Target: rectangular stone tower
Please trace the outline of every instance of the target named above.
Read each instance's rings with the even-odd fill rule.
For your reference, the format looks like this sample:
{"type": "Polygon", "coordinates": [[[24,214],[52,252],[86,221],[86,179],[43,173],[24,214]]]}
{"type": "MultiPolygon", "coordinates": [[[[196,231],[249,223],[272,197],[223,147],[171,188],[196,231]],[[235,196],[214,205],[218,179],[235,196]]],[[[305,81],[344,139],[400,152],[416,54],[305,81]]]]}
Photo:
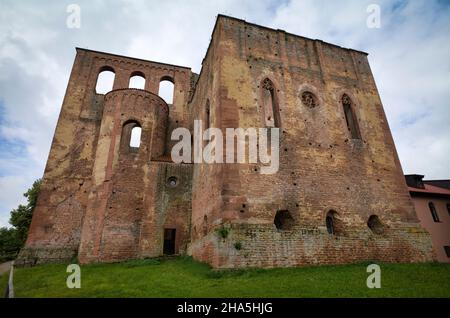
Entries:
{"type": "Polygon", "coordinates": [[[230,127],[280,127],[280,168],[277,174],[263,175],[258,164],[242,164],[195,165],[194,170],[192,208],[192,232],[189,252],[196,258],[221,268],[255,266],[260,267],[293,266],[308,264],[343,263],[367,260],[378,260],[394,262],[410,262],[431,260],[433,256],[429,234],[420,227],[404,181],[402,170],[382,105],[368,62],[366,53],[256,25],[234,18],[219,15],[193,98],[193,108],[198,113],[197,118],[206,118],[205,111],[209,112],[210,126],[224,129],[230,127]]]}

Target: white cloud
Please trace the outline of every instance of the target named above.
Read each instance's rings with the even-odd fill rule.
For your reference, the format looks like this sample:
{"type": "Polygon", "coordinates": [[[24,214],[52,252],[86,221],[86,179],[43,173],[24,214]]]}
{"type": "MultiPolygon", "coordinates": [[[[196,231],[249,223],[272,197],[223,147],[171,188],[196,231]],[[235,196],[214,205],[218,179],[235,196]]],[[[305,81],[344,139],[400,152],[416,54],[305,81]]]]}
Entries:
{"type": "Polygon", "coordinates": [[[0,226],[5,225],[10,210],[23,200],[22,195],[35,179],[42,175],[63,97],[75,54],[75,46],[192,67],[195,72],[199,72],[217,14],[222,13],[305,36],[368,52],[371,65],[394,137],[402,164],[406,173],[423,173],[429,178],[450,178],[450,167],[447,163],[450,153],[450,104],[450,44],[448,40],[450,13],[449,6],[439,2],[419,0],[407,2],[377,1],[381,8],[381,29],[366,28],[367,5],[375,1],[247,1],[243,0],[191,1],[155,1],[135,0],[110,1],[90,0],[76,1],[81,7],[81,29],[66,28],[66,7],[75,1],[26,1],[5,0],[0,3],[0,110],[0,226]],[[1,147],[1,142],[22,147],[22,151],[1,147]]]}

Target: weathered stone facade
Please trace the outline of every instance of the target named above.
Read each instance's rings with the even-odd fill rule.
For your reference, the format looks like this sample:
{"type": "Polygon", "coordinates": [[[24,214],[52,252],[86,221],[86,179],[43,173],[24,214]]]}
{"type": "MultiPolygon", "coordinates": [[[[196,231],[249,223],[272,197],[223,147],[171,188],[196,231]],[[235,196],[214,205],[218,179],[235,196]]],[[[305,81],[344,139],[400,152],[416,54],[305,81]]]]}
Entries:
{"type": "Polygon", "coordinates": [[[392,137],[365,53],[259,26],[234,18],[219,15],[199,76],[188,68],[130,58],[82,49],[78,49],[52,145],[27,243],[19,258],[25,262],[37,262],[78,257],[80,262],[104,262],[163,255],[166,229],[173,229],[174,253],[191,255],[218,268],[256,266],[267,267],[377,260],[395,262],[429,261],[434,258],[429,234],[420,227],[409,196],[392,137]],[[209,120],[210,127],[237,128],[276,126],[280,128],[280,169],[275,175],[260,174],[260,164],[174,164],[170,158],[172,130],[177,127],[186,127],[192,132],[194,119],[209,120]],[[97,76],[101,70],[113,70],[115,74],[113,90],[105,95],[95,93],[97,76]],[[158,96],[158,86],[161,79],[170,79],[174,84],[173,104],[169,105],[158,96]],[[142,126],[141,145],[138,150],[128,147],[131,124],[142,126]],[[129,77],[138,73],[145,78],[145,90],[128,89],[129,77]],[[274,107],[268,117],[265,102],[268,85],[274,107]]]}

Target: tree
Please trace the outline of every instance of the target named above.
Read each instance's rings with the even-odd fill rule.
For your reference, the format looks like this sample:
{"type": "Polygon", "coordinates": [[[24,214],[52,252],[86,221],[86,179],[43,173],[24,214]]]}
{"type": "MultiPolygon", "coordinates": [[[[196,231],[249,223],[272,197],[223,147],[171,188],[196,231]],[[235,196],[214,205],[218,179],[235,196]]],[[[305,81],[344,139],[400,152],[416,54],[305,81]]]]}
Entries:
{"type": "Polygon", "coordinates": [[[21,249],[20,241],[17,236],[17,230],[13,228],[2,227],[0,230],[0,263],[8,260],[16,258],[17,252],[21,249]]]}
{"type": "Polygon", "coordinates": [[[10,228],[5,228],[7,227],[0,228],[0,262],[6,260],[15,258],[20,249],[24,246],[28,233],[31,222],[33,211],[36,205],[41,183],[41,179],[37,179],[24,195],[27,199],[27,204],[25,205],[20,204],[18,207],[10,212],[10,218],[9,223],[13,226],[10,228]]]}

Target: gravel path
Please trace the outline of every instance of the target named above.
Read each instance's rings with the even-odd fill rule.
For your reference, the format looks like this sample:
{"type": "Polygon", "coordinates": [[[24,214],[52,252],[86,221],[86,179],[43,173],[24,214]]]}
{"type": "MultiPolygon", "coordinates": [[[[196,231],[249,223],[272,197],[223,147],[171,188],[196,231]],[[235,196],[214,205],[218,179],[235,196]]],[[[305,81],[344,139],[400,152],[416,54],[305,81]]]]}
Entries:
{"type": "Polygon", "coordinates": [[[1,263],[0,266],[0,275],[6,272],[9,272],[11,265],[12,261],[7,261],[9,262],[1,263]]]}

